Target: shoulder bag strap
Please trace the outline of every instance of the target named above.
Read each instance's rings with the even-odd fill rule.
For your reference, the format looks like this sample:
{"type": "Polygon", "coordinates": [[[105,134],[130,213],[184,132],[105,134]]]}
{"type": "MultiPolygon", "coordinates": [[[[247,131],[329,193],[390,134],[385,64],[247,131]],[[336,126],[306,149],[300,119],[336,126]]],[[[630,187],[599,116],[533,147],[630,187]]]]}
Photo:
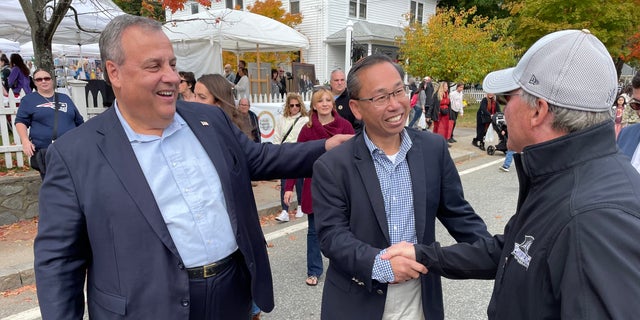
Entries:
{"type": "Polygon", "coordinates": [[[282,139],[281,143],[285,143],[284,142],[290,133],[297,122],[302,116],[302,115],[297,118],[296,118],[294,122],[288,130],[282,139]]]}
{"type": "Polygon", "coordinates": [[[54,142],[57,138],[57,134],[58,116],[59,104],[58,97],[57,93],[54,93],[54,122],[52,136],[52,142],[54,142]]]}

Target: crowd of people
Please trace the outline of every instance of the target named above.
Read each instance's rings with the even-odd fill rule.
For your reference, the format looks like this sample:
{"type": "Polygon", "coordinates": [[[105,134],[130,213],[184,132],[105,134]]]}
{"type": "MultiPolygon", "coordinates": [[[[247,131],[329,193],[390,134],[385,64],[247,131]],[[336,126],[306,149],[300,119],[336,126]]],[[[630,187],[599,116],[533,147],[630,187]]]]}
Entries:
{"type": "Polygon", "coordinates": [[[429,76],[405,86],[405,71],[387,56],[375,54],[359,60],[348,72],[332,70],[328,87],[315,87],[307,108],[300,94],[288,91],[282,67],[271,69],[270,89],[284,98],[283,113],[276,121],[272,143],[262,143],[258,116],[252,111],[246,61],[224,66],[224,73],[195,76],[194,72],[176,69],[174,50],[158,21],[124,14],[112,19],[100,36],[105,81],[112,86],[116,99],[112,107],[86,123],[69,97],[56,92],[50,72],[39,68],[33,73],[34,93],[30,83],[30,70],[19,55],[0,56],[3,94],[24,90],[15,124],[24,152],[34,164],[42,161],[38,233],[34,245],[37,294],[43,319],[83,316],[86,295],[90,317],[140,319],[259,319],[260,312],[274,309],[273,281],[265,241],[253,196],[252,183],[261,180],[280,179],[281,212],[275,219],[283,223],[307,216],[306,285],[316,287],[325,273],[320,319],[444,319],[441,278],[496,280],[487,313],[489,319],[575,318],[580,319],[632,319],[640,310],[633,301],[640,293],[640,249],[633,239],[640,231],[640,124],[634,124],[640,114],[640,72],[633,78],[630,88],[617,95],[617,75],[611,58],[601,41],[586,30],[563,30],[544,36],[527,51],[515,67],[489,73],[482,84],[486,94],[476,115],[476,135],[471,144],[480,148],[494,116],[502,112],[509,127],[507,170],[513,160],[520,180],[518,207],[501,234],[490,235],[483,220],[464,197],[462,182],[448,150],[453,142],[457,119],[464,116],[463,84],[432,80],[429,76]],[[440,221],[457,243],[443,248],[435,239],[436,220],[440,221]],[[326,274],[321,255],[330,259],[326,274]],[[417,127],[423,113],[427,127],[417,127]]]}

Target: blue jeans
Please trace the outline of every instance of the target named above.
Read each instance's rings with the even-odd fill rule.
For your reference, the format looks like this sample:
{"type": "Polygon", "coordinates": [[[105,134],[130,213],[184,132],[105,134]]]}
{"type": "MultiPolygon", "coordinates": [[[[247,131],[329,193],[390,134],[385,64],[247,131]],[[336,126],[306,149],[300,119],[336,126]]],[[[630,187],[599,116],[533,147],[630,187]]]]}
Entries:
{"type": "Polygon", "coordinates": [[[251,316],[257,315],[257,314],[261,312],[260,308],[254,303],[256,302],[252,302],[251,316]]]}
{"type": "Polygon", "coordinates": [[[422,113],[422,108],[418,105],[417,105],[413,107],[414,113],[413,117],[408,125],[409,128],[413,127],[414,124],[419,120],[422,113]]]}
{"type": "MultiPolygon", "coordinates": [[[[296,180],[295,188],[297,197],[297,202],[299,207],[301,204],[301,200],[303,184],[304,179],[302,178],[296,180]]],[[[289,206],[285,203],[283,198],[284,198],[286,179],[281,179],[281,184],[280,193],[282,210],[286,210],[287,211],[289,210],[289,206]]]]}
{"type": "Polygon", "coordinates": [[[503,165],[503,167],[508,168],[510,167],[512,162],[513,158],[514,151],[508,150],[506,153],[505,159],[503,165]]]}
{"type": "Polygon", "coordinates": [[[318,238],[316,233],[315,226],[315,219],[314,214],[307,214],[308,221],[307,244],[307,275],[320,277],[323,272],[323,264],[321,252],[318,238]]]}

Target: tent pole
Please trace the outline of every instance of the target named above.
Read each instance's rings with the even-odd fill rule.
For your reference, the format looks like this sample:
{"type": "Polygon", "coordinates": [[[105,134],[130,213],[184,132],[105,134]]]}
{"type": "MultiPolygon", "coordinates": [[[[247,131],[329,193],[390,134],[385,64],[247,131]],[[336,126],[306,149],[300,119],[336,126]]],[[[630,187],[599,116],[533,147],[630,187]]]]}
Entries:
{"type": "Polygon", "coordinates": [[[261,79],[260,55],[259,44],[256,44],[256,57],[258,73],[257,81],[258,87],[258,93],[260,96],[262,92],[261,79]]]}

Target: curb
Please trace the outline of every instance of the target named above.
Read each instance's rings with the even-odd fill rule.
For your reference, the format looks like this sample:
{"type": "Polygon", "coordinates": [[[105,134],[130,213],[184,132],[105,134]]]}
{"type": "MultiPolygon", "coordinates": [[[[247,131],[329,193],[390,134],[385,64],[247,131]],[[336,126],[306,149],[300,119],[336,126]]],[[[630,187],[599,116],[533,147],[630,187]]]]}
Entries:
{"type": "MultiPolygon", "coordinates": [[[[35,276],[33,267],[33,263],[29,263],[10,267],[5,270],[0,270],[0,292],[19,288],[26,285],[30,285],[35,283],[35,276]]],[[[262,217],[263,216],[271,215],[279,213],[281,209],[279,201],[272,201],[258,206],[258,215],[262,217]]],[[[455,163],[466,161],[479,156],[476,152],[466,151],[456,152],[456,155],[451,155],[454,162],[455,163]]],[[[296,205],[295,203],[290,206],[296,205]]]]}

